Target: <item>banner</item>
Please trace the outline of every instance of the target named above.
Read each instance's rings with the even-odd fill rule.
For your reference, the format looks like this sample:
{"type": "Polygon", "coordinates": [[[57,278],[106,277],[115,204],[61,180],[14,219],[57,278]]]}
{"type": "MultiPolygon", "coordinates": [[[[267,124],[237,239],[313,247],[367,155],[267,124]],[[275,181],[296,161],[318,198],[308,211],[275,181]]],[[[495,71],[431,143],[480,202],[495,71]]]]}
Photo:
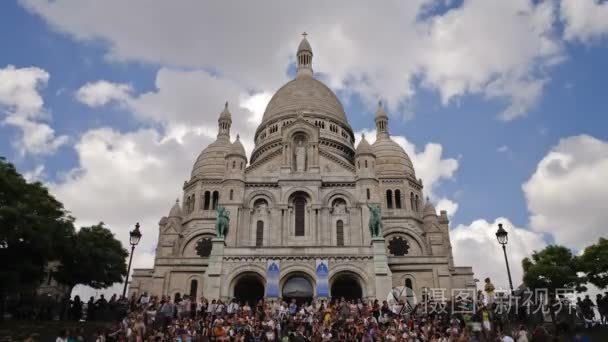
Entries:
{"type": "Polygon", "coordinates": [[[280,266],[280,260],[268,260],[267,266],[266,287],[266,297],[275,298],[279,298],[279,288],[280,266]]]}
{"type": "Polygon", "coordinates": [[[329,297],[329,293],[328,276],[329,272],[328,263],[328,259],[317,259],[316,262],[316,296],[319,297],[325,297],[325,298],[329,297]]]}

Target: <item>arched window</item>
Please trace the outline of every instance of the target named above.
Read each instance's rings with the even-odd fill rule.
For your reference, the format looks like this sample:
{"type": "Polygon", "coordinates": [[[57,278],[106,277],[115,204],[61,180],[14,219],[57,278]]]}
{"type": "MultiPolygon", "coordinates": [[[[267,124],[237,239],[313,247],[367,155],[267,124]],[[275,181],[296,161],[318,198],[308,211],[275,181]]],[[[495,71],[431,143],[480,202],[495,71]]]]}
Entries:
{"type": "Polygon", "coordinates": [[[233,170],[236,166],[236,161],[233,161],[232,164],[232,165],[233,170]]]}
{"type": "Polygon", "coordinates": [[[364,161],[365,167],[366,168],[368,168],[368,161],[366,160],[364,161]]]}
{"type": "Polygon", "coordinates": [[[415,198],[413,192],[411,192],[410,195],[410,205],[413,212],[415,209],[415,202],[414,204],[415,198]]]}
{"type": "Polygon", "coordinates": [[[361,168],[359,160],[358,163],[357,161],[358,169],[360,169],[361,168]]]}
{"type": "Polygon", "coordinates": [[[336,223],[336,236],[337,246],[344,246],[344,231],[343,222],[342,220],[338,220],[336,223]]]}
{"type": "Polygon", "coordinates": [[[198,281],[196,280],[192,280],[190,286],[190,295],[189,295],[191,300],[196,300],[197,295],[198,281]]]}
{"type": "Polygon", "coordinates": [[[400,190],[398,189],[396,190],[395,191],[395,206],[397,209],[401,209],[402,207],[401,201],[401,197],[400,190]]]}
{"type": "Polygon", "coordinates": [[[405,284],[406,288],[413,289],[412,279],[408,278],[405,280],[405,284]]]}
{"type": "Polygon", "coordinates": [[[260,220],[258,222],[257,220],[256,233],[255,243],[256,247],[261,247],[263,244],[263,238],[264,222],[260,220]]]}
{"type": "Polygon", "coordinates": [[[216,209],[218,204],[219,198],[219,193],[218,191],[214,191],[212,195],[212,208],[210,209],[214,210],[216,209]]]}
{"type": "Polygon", "coordinates": [[[371,198],[371,193],[369,188],[367,188],[366,191],[366,196],[367,200],[370,200],[371,198]]]}
{"type": "Polygon", "coordinates": [[[233,200],[233,196],[234,192],[232,188],[229,193],[229,200],[233,200]]]}
{"type": "Polygon", "coordinates": [[[305,221],[306,199],[304,193],[297,193],[294,198],[295,220],[295,236],[305,236],[305,221]]]}
{"type": "Polygon", "coordinates": [[[390,190],[386,190],[386,204],[388,209],[392,209],[393,205],[392,195],[392,191],[390,190]]]}
{"type": "Polygon", "coordinates": [[[419,209],[419,199],[418,195],[415,195],[415,210],[418,211],[419,209]]]}
{"type": "Polygon", "coordinates": [[[204,196],[204,202],[203,209],[205,210],[209,210],[210,206],[210,193],[209,191],[205,191],[204,196]]]}
{"type": "Polygon", "coordinates": [[[187,212],[185,213],[189,213],[190,209],[190,197],[188,197],[190,196],[186,197],[184,204],[184,210],[187,212]]]}
{"type": "Polygon", "coordinates": [[[240,170],[244,169],[243,168],[243,162],[240,162],[240,170]]]}

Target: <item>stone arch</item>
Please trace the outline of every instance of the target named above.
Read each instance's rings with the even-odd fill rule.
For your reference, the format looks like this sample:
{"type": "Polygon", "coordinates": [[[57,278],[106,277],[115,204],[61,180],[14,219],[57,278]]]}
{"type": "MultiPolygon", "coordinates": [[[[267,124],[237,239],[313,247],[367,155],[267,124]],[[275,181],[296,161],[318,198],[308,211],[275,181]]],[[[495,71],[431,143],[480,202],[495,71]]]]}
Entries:
{"type": "Polygon", "coordinates": [[[297,265],[293,264],[295,265],[290,265],[285,267],[281,269],[281,274],[279,284],[282,285],[287,278],[294,275],[294,273],[298,273],[303,274],[307,277],[313,280],[313,285],[315,284],[314,280],[316,277],[314,267],[310,266],[301,265],[297,265]]]}
{"type": "Polygon", "coordinates": [[[422,255],[428,255],[428,247],[423,239],[415,232],[408,228],[402,227],[391,227],[381,232],[387,243],[391,237],[397,235],[404,235],[416,242],[419,249],[422,255]]]}
{"type": "Polygon", "coordinates": [[[366,271],[356,266],[352,265],[343,264],[341,265],[331,265],[328,279],[330,288],[335,280],[342,274],[349,274],[354,276],[358,281],[362,291],[364,297],[374,297],[374,284],[371,278],[367,275],[366,271]]]}
{"type": "Polygon", "coordinates": [[[312,124],[304,120],[295,120],[291,124],[286,126],[282,130],[282,137],[283,141],[291,141],[295,136],[299,134],[303,134],[308,136],[308,142],[318,142],[318,128],[312,124]]]}
{"type": "Polygon", "coordinates": [[[205,237],[214,238],[216,235],[214,230],[210,229],[207,229],[203,230],[199,230],[192,232],[183,238],[183,243],[180,247],[179,255],[183,256],[185,252],[187,247],[195,240],[200,237],[205,237]]]}
{"type": "Polygon", "coordinates": [[[281,270],[281,275],[279,281],[279,287],[282,297],[283,293],[283,288],[286,282],[291,278],[295,276],[300,276],[306,278],[310,283],[313,289],[313,293],[316,297],[316,280],[315,282],[316,277],[313,269],[306,266],[298,265],[291,265],[281,270]]]}
{"type": "Polygon", "coordinates": [[[261,266],[253,264],[244,264],[236,267],[229,273],[225,279],[228,285],[229,285],[227,293],[220,294],[224,297],[234,296],[234,288],[239,279],[245,275],[253,275],[261,280],[265,288],[266,285],[265,282],[265,268],[261,266]]]}
{"type": "Polygon", "coordinates": [[[244,203],[247,205],[247,208],[253,208],[253,205],[256,200],[260,198],[263,198],[267,200],[269,207],[274,207],[277,203],[275,195],[270,191],[263,189],[257,189],[259,190],[255,190],[246,196],[244,203]]]}
{"type": "Polygon", "coordinates": [[[291,197],[297,192],[305,192],[311,201],[311,205],[317,205],[318,203],[317,197],[315,196],[311,190],[305,187],[297,186],[292,188],[289,191],[285,192],[281,200],[282,204],[288,204],[291,197]]]}
{"type": "Polygon", "coordinates": [[[203,292],[204,287],[203,284],[203,277],[200,275],[196,274],[192,274],[187,278],[186,285],[187,290],[184,294],[190,295],[190,291],[191,283],[194,280],[198,281],[197,282],[197,292],[196,299],[200,298],[204,295],[203,292]]]}
{"type": "Polygon", "coordinates": [[[352,194],[349,192],[342,189],[333,189],[327,194],[323,197],[321,204],[325,207],[330,207],[334,199],[339,197],[344,199],[347,205],[347,207],[351,207],[355,205],[356,201],[352,194]]]}

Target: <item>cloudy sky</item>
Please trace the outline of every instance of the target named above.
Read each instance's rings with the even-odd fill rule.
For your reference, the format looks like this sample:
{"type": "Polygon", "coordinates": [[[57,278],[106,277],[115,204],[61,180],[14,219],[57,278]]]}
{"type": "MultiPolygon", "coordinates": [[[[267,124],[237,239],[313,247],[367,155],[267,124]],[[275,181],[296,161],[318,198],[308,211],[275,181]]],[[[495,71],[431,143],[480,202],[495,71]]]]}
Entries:
{"type": "Polygon", "coordinates": [[[142,1],[26,0],[0,3],[0,152],[30,179],[42,180],[82,225],[104,221],[125,243],[135,222],[141,221],[144,237],[135,257],[135,267],[152,266],[159,217],[167,214],[200,151],[215,138],[217,117],[227,100],[234,118],[233,132],[239,133],[249,153],[253,132],[273,91],[294,76],[294,56],[301,32],[306,31],[314,51],[314,70],[340,97],[356,132],[373,132],[373,115],[378,99],[387,103],[392,134],[409,154],[431,200],[450,213],[455,259],[461,265],[473,265],[477,278],[492,277],[499,286],[507,284],[501,252],[494,235],[498,223],[503,222],[510,234],[509,252],[516,284],[521,277],[520,259],[550,243],[563,244],[577,251],[606,234],[608,187],[608,119],[605,81],[608,75],[608,2],[593,0],[426,0],[378,2],[326,1],[293,2],[259,1],[142,1]]]}

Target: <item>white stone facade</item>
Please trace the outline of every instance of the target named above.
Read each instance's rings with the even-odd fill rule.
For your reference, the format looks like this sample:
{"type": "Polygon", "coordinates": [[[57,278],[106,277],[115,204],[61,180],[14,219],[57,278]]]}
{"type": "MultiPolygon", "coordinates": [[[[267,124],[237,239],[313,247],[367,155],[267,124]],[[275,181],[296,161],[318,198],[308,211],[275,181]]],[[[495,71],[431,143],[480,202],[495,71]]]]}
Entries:
{"type": "Polygon", "coordinates": [[[238,137],[231,143],[230,132],[232,120],[227,104],[219,119],[217,140],[204,149],[195,162],[190,180],[184,183],[182,205],[175,203],[168,216],[160,219],[158,245],[153,269],[135,269],[129,291],[171,295],[196,293],[196,297],[221,298],[239,297],[237,285],[241,279],[257,280],[265,287],[266,267],[268,259],[280,260],[280,287],[293,276],[304,277],[315,288],[315,259],[329,259],[329,284],[331,289],[337,279],[348,279],[367,298],[385,298],[392,287],[409,285],[418,295],[426,288],[462,288],[475,286],[471,267],[454,267],[446,212],[437,213],[431,203],[423,203],[422,180],[416,178],[414,166],[404,150],[390,138],[387,115],[380,104],[376,116],[377,139],[372,146],[364,138],[355,150],[353,132],[339,100],[329,88],[312,76],[312,50],[305,37],[298,48],[298,70],[296,78],[278,90],[269,103],[262,121],[255,134],[255,147],[249,161],[238,137]],[[224,241],[215,239],[215,209],[218,204],[230,211],[230,229],[224,241]],[[369,210],[367,204],[378,204],[382,211],[382,239],[372,239],[368,228],[369,210]]]}

